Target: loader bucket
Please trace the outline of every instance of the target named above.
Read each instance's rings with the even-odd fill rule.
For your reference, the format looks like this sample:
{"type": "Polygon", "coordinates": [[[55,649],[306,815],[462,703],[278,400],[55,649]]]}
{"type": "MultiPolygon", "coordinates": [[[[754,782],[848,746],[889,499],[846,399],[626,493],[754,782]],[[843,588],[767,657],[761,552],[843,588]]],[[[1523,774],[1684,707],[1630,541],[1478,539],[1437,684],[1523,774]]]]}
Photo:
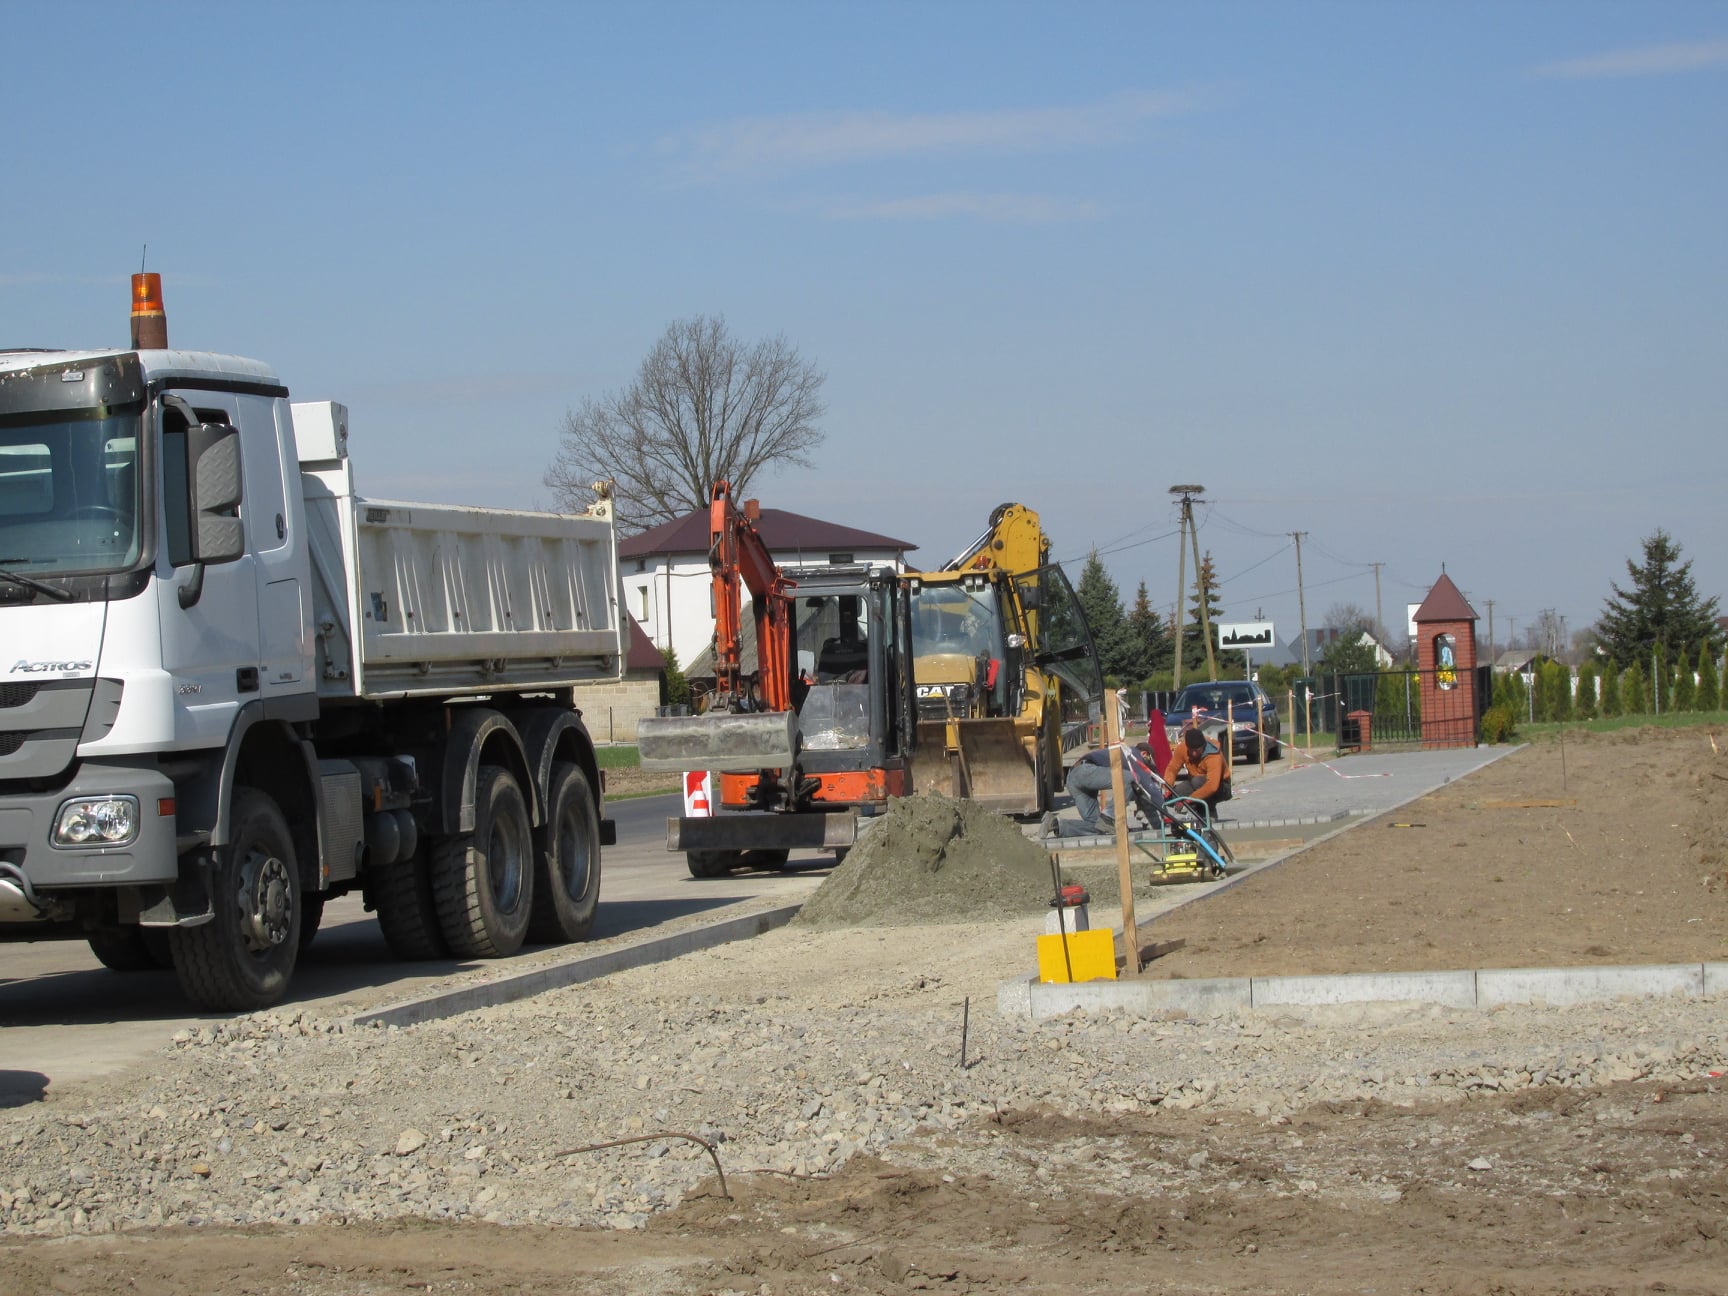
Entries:
{"type": "Polygon", "coordinates": [[[713,712],[698,716],[646,717],[638,722],[638,748],[640,767],[652,771],[701,771],[748,772],[789,767],[794,763],[798,718],[794,711],[741,713],[713,712]]]}
{"type": "Polygon", "coordinates": [[[919,722],[915,787],[919,793],[935,792],[951,797],[971,800],[992,811],[1011,814],[1032,814],[1040,811],[1040,795],[1034,762],[1021,741],[1013,718],[929,720],[919,722]]]}

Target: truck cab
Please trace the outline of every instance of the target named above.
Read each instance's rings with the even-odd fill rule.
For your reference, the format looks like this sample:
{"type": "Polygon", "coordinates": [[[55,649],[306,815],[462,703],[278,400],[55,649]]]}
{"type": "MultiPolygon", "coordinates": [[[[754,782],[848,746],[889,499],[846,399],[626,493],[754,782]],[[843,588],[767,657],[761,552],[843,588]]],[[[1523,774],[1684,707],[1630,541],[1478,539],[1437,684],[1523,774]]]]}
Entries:
{"type": "Polygon", "coordinates": [[[394,950],[407,957],[507,955],[526,940],[580,939],[593,917],[602,837],[597,760],[575,699],[579,682],[617,678],[622,666],[614,522],[605,496],[587,514],[560,515],[367,501],[353,491],[345,408],[333,402],[290,404],[287,387],[260,361],[166,347],[165,326],[154,344],[110,351],[0,351],[0,940],[81,938],[116,971],[173,965],[189,998],[207,1009],[254,1009],[279,999],[328,899],[362,888],[394,950]]]}

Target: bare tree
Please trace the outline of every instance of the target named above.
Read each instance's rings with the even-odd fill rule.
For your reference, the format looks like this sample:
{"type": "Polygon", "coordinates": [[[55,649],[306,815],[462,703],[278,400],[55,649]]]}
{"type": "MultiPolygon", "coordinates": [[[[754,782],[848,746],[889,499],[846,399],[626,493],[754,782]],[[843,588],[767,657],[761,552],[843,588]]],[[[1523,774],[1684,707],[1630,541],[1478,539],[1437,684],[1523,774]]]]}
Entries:
{"type": "Polygon", "coordinates": [[[621,532],[631,534],[705,508],[713,482],[727,479],[740,499],[760,471],[789,464],[810,467],[809,454],[824,438],[816,423],[825,412],[820,393],[826,377],[780,335],[748,346],[731,335],[723,317],[699,315],[671,323],[643,362],[632,385],[596,400],[591,398],[566,415],[560,450],[543,479],[561,506],[574,509],[589,497],[594,480],[612,478],[621,532]]]}
{"type": "Polygon", "coordinates": [[[1326,625],[1340,631],[1353,631],[1374,633],[1376,628],[1374,616],[1353,601],[1332,604],[1326,612],[1326,625]]]}

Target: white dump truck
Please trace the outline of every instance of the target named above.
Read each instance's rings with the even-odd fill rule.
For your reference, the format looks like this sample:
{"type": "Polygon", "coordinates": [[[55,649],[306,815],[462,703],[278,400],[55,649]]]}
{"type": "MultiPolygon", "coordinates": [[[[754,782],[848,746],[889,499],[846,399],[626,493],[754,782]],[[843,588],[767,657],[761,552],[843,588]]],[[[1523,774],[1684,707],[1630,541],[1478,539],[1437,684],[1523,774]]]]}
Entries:
{"type": "Polygon", "coordinates": [[[127,350],[0,351],[0,940],[85,939],[105,965],[124,972],[171,965],[191,1001],[209,1010],[252,1010],[280,999],[329,899],[360,890],[399,957],[501,957],[525,943],[582,939],[593,921],[610,822],[602,817],[597,756],[574,695],[582,682],[618,678],[623,658],[614,521],[606,491],[580,516],[369,500],[355,494],[343,405],[297,402],[267,365],[233,356],[169,349],[156,276],[134,280],[133,343],[127,350]]]}

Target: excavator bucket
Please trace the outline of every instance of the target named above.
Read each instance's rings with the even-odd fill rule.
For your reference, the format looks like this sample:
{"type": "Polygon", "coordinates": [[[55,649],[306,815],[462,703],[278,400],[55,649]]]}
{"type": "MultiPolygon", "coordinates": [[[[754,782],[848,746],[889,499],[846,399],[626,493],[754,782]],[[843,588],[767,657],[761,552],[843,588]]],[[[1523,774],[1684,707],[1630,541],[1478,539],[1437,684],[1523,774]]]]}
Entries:
{"type": "Polygon", "coordinates": [[[704,771],[747,772],[791,767],[795,759],[798,718],[794,711],[741,713],[713,712],[698,716],[646,717],[638,723],[638,748],[640,767],[652,771],[704,771]]]}
{"type": "Polygon", "coordinates": [[[996,812],[1012,814],[1032,814],[1040,811],[1040,795],[1034,763],[1021,741],[1012,718],[929,720],[919,722],[915,788],[921,793],[935,792],[950,797],[967,799],[996,812]]]}

